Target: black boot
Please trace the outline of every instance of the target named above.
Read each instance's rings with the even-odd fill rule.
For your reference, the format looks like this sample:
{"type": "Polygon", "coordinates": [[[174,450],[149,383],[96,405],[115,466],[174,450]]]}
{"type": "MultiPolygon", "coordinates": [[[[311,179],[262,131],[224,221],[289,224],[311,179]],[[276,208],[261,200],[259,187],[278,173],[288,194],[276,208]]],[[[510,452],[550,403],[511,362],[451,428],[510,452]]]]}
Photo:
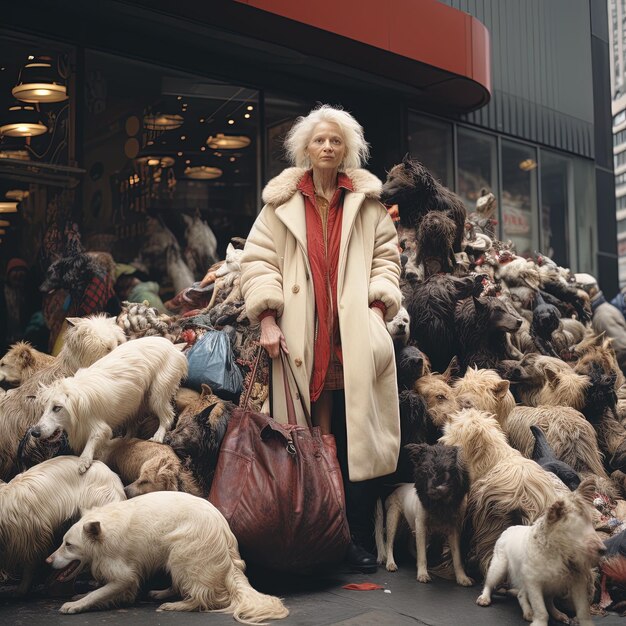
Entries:
{"type": "Polygon", "coordinates": [[[355,541],[353,536],[353,539],[348,548],[346,554],[346,563],[352,568],[357,570],[362,573],[366,574],[375,573],[377,570],[377,562],[376,557],[355,541]]]}

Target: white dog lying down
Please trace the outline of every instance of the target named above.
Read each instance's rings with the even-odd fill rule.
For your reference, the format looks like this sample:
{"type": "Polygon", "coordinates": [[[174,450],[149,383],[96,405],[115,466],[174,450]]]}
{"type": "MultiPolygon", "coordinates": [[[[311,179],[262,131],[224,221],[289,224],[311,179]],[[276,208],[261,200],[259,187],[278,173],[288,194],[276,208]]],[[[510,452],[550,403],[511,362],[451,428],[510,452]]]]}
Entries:
{"type": "Polygon", "coordinates": [[[525,621],[532,621],[532,626],[548,626],[548,614],[558,621],[569,623],[568,617],[554,607],[554,598],[567,595],[573,603],[580,626],[593,626],[589,607],[588,586],[591,570],[607,550],[593,528],[591,504],[594,496],[594,480],[588,477],[579,486],[577,490],[553,503],[546,512],[532,526],[513,526],[504,531],[496,543],[482,593],[475,602],[483,607],[491,604],[491,590],[507,578],[516,590],[525,621]]]}
{"type": "Polygon", "coordinates": [[[244,573],[245,563],[241,560],[236,539],[222,514],[206,500],[181,492],[153,492],[121,503],[109,505],[90,511],[66,533],[62,546],[46,560],[56,569],[62,569],[58,579],[65,580],[73,577],[84,568],[90,566],[93,575],[105,585],[76,601],[65,603],[60,609],[62,613],[75,613],[106,608],[133,601],[142,582],[163,568],[171,575],[172,585],[168,590],[151,592],[152,599],[161,600],[177,595],[184,599],[176,602],[162,604],[158,610],[216,610],[233,613],[235,619],[244,623],[259,624],[262,620],[285,618],[289,612],[279,598],[259,593],[251,587],[244,573]]]}
{"type": "Polygon", "coordinates": [[[37,568],[42,563],[53,546],[54,536],[68,520],[77,519],[82,512],[90,508],[125,499],[123,486],[118,476],[101,462],[95,462],[90,472],[79,475],[80,458],[72,456],[63,456],[46,461],[13,478],[9,483],[0,483],[0,568],[12,572],[21,573],[21,580],[17,593],[22,595],[28,592],[37,568]]]}
{"type": "Polygon", "coordinates": [[[59,436],[65,429],[71,449],[81,455],[82,464],[78,470],[83,472],[88,469],[101,445],[112,437],[112,430],[126,424],[131,420],[151,411],[158,417],[160,426],[151,440],[161,443],[174,417],[172,399],[182,379],[187,373],[187,358],[168,340],[161,337],[145,337],[123,344],[87,368],[78,370],[74,376],[57,380],[43,391],[45,395],[45,407],[43,415],[39,421],[30,431],[32,436],[47,439],[59,436]]]}

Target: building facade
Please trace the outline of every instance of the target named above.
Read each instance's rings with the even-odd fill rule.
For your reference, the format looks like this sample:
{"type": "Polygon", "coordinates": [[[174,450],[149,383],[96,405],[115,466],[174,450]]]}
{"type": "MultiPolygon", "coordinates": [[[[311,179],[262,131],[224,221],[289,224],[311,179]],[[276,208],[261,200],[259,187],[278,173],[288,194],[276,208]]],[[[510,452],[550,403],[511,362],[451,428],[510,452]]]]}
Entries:
{"type": "Polygon", "coordinates": [[[35,0],[15,7],[0,26],[0,114],[16,103],[11,94],[29,57],[48,58],[67,89],[67,100],[35,106],[47,132],[29,138],[3,136],[0,145],[0,192],[20,200],[0,249],[3,260],[19,253],[40,264],[62,249],[68,233],[78,230],[87,249],[107,249],[117,261],[133,261],[150,226],[149,215],[163,220],[178,237],[184,234],[183,214],[201,214],[217,234],[221,255],[230,237],[246,235],[259,209],[262,186],[286,165],[280,142],[295,118],[321,102],[343,105],[362,122],[372,149],[371,170],[380,177],[407,152],[424,162],[442,182],[459,193],[471,210],[482,188],[492,190],[498,199],[499,237],[513,240],[520,255],[543,251],[565,266],[597,275],[607,295],[613,295],[618,285],[611,127],[607,6],[601,0],[491,0],[397,0],[390,6],[377,0],[296,3],[285,0],[214,0],[210,2],[151,0],[103,0],[96,3],[62,0],[53,4],[35,0]]]}

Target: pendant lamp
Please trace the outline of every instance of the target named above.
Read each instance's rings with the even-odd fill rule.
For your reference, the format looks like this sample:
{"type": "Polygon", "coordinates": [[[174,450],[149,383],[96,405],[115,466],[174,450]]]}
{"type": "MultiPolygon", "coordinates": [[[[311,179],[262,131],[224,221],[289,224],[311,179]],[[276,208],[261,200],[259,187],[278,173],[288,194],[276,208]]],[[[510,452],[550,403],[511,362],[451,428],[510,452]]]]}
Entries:
{"type": "Polygon", "coordinates": [[[17,85],[12,90],[13,96],[22,102],[33,103],[44,102],[51,103],[65,101],[68,97],[65,83],[51,65],[51,59],[47,57],[39,57],[27,63],[20,72],[17,85]]]}
{"type": "Polygon", "coordinates": [[[251,140],[248,136],[242,135],[230,135],[222,133],[218,133],[215,135],[209,136],[206,141],[206,144],[213,149],[222,149],[231,150],[245,148],[251,144],[251,140]]]}
{"type": "Polygon", "coordinates": [[[45,134],[48,129],[41,120],[39,114],[32,105],[19,103],[10,106],[7,112],[0,119],[0,134],[12,137],[30,137],[45,134]]]}

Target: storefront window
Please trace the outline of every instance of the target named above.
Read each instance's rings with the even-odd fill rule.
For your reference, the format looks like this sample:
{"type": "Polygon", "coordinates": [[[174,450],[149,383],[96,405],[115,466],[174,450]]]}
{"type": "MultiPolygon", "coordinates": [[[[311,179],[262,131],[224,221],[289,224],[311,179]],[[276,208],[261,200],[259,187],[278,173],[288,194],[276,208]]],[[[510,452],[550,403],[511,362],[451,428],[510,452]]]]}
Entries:
{"type": "MultiPolygon", "coordinates": [[[[93,248],[106,249],[107,242],[116,261],[130,262],[140,253],[147,226],[147,216],[154,217],[174,234],[181,249],[185,248],[185,216],[198,216],[205,220],[216,236],[218,243],[217,257],[223,258],[227,244],[232,236],[245,237],[257,213],[259,103],[257,91],[105,54],[87,51],[85,61],[84,163],[88,173],[84,186],[84,236],[93,248]]],[[[193,269],[196,280],[204,274],[206,266],[193,269]]]]}
{"type": "Polygon", "coordinates": [[[422,162],[443,185],[452,188],[454,184],[453,171],[453,150],[452,125],[425,117],[409,112],[408,121],[408,147],[411,157],[422,162]]]}
{"type": "Polygon", "coordinates": [[[572,167],[571,159],[542,149],[541,154],[541,200],[542,204],[541,217],[542,250],[556,262],[563,267],[569,267],[569,208],[572,201],[570,188],[572,167]]]}
{"type": "Polygon", "coordinates": [[[457,128],[457,192],[467,207],[468,212],[474,210],[476,201],[482,189],[498,194],[497,173],[497,149],[495,137],[463,128],[457,128]]]}
{"type": "Polygon", "coordinates": [[[524,256],[530,256],[539,248],[538,233],[537,188],[537,157],[535,148],[506,140],[502,140],[502,187],[501,210],[505,240],[510,239],[514,244],[518,254],[524,256]]]}
{"type": "Polygon", "coordinates": [[[574,189],[573,194],[575,201],[575,222],[570,227],[572,241],[576,240],[576,257],[572,259],[572,267],[575,271],[586,272],[597,275],[596,245],[597,235],[596,192],[594,162],[583,158],[572,157],[574,189]]]}

